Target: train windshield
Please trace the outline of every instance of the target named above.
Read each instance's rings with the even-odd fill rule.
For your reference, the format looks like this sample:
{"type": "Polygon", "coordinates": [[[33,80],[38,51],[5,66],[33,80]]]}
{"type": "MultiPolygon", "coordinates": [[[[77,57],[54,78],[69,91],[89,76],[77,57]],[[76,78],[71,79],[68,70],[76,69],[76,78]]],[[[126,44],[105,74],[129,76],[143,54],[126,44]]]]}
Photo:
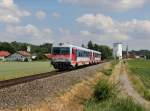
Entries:
{"type": "Polygon", "coordinates": [[[70,48],[68,47],[53,47],[52,53],[54,54],[58,54],[65,55],[70,53],[70,48]]]}

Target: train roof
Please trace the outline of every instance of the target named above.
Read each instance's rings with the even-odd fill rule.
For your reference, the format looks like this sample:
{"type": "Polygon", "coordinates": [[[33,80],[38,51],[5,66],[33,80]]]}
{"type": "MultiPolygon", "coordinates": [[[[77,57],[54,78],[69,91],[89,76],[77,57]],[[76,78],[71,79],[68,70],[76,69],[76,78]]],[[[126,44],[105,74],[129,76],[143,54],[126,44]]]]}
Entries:
{"type": "Polygon", "coordinates": [[[92,52],[97,53],[101,54],[101,52],[89,49],[83,47],[75,46],[77,45],[67,44],[58,44],[60,45],[56,45],[52,47],[75,47],[75,48],[87,51],[94,51],[92,52]]]}

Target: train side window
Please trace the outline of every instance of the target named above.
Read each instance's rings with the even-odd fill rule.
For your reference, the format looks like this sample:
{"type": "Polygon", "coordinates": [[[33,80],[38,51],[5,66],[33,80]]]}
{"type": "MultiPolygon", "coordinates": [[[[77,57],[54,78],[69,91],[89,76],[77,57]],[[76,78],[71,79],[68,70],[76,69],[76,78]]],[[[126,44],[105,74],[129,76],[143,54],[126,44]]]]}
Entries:
{"type": "Polygon", "coordinates": [[[78,49],[79,57],[81,56],[81,51],[79,50],[78,49]]]}
{"type": "Polygon", "coordinates": [[[79,50],[77,50],[77,57],[79,57],[79,50]]]}
{"type": "Polygon", "coordinates": [[[79,49],[79,58],[81,55],[81,53],[79,49]]]}

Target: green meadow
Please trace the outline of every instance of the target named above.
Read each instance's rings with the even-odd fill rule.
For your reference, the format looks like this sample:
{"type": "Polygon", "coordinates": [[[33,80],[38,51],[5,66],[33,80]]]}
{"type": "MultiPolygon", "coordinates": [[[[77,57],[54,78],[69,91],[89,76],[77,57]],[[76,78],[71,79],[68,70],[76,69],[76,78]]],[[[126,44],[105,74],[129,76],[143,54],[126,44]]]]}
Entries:
{"type": "Polygon", "coordinates": [[[144,97],[146,98],[144,99],[150,100],[150,60],[128,60],[128,66],[130,73],[130,75],[129,75],[132,80],[134,86],[140,94],[144,97]]]}
{"type": "Polygon", "coordinates": [[[135,74],[141,79],[145,86],[145,87],[150,89],[150,60],[129,60],[128,63],[129,68],[131,72],[135,74]]]}
{"type": "Polygon", "coordinates": [[[32,75],[37,74],[48,72],[53,70],[53,68],[50,64],[50,61],[37,61],[39,62],[35,61],[37,62],[0,62],[0,80],[4,80],[16,78],[21,77],[32,75]]]}

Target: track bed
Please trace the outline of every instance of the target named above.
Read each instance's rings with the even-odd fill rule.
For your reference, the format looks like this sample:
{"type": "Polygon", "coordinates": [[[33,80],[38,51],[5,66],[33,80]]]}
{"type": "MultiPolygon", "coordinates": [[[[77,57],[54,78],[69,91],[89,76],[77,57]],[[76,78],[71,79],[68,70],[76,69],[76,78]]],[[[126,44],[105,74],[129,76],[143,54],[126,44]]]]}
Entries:
{"type": "Polygon", "coordinates": [[[42,101],[47,101],[51,100],[46,98],[50,98],[55,96],[59,93],[67,89],[73,85],[74,84],[93,75],[98,70],[102,69],[105,63],[102,64],[97,65],[81,68],[80,68],[76,70],[61,72],[57,72],[57,74],[52,76],[46,76],[50,74],[45,74],[45,77],[40,77],[36,79],[30,79],[26,81],[15,85],[15,84],[11,86],[12,85],[0,89],[0,109],[13,109],[20,108],[31,105],[36,104],[37,104],[42,101]]]}

